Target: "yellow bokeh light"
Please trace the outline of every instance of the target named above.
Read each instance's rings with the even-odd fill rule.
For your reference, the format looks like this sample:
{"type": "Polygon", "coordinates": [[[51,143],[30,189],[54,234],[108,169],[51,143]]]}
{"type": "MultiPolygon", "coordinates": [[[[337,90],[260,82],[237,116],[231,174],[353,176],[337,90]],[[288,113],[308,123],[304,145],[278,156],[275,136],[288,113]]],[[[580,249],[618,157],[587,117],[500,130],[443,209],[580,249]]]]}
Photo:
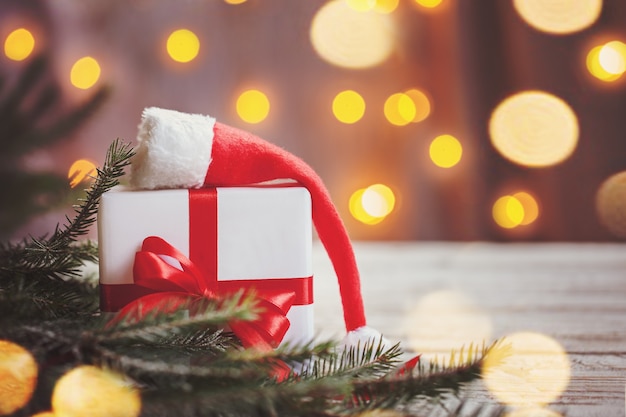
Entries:
{"type": "Polygon", "coordinates": [[[362,202],[362,198],[365,191],[365,188],[356,191],[352,194],[349,200],[349,209],[352,216],[357,220],[365,224],[369,225],[373,225],[381,222],[385,217],[376,217],[372,216],[366,212],[363,206],[362,202]]]}
{"type": "Polygon", "coordinates": [[[602,8],[602,0],[514,0],[513,3],[515,9],[525,22],[537,30],[553,34],[570,34],[585,29],[593,24],[599,18],[602,8]]]}
{"type": "Polygon", "coordinates": [[[75,187],[82,182],[92,180],[97,174],[96,165],[92,162],[88,160],[84,159],[79,159],[72,164],[68,171],[68,178],[70,181],[70,187],[74,188],[75,187]]]}
{"type": "Polygon", "coordinates": [[[355,123],[363,117],[366,105],[364,99],[357,92],[350,90],[345,90],[336,95],[332,104],[332,109],[333,113],[338,120],[344,123],[349,124],[355,123]]]}
{"type": "Polygon", "coordinates": [[[269,100],[265,94],[258,90],[247,90],[238,97],[236,104],[236,109],[237,113],[242,120],[248,123],[254,124],[259,123],[267,118],[270,110],[270,104],[269,100]]]}
{"type": "Polygon", "coordinates": [[[376,0],[345,0],[349,7],[356,11],[360,11],[362,12],[372,10],[376,5],[376,0]]]}
{"type": "Polygon", "coordinates": [[[366,213],[373,217],[383,218],[392,212],[395,206],[395,196],[392,190],[388,186],[381,184],[375,184],[366,188],[361,197],[362,206],[366,213]]]}
{"type": "Polygon", "coordinates": [[[575,113],[565,101],[553,95],[540,91],[525,91],[508,97],[498,105],[492,113],[489,123],[489,132],[491,141],[496,150],[503,156],[513,162],[523,166],[534,167],[544,167],[557,164],[568,158],[574,151],[577,145],[579,133],[578,119],[575,113]]]}
{"type": "Polygon", "coordinates": [[[99,64],[93,57],[87,56],[76,61],[72,67],[70,73],[70,80],[72,85],[80,89],[88,89],[95,85],[100,77],[101,69],[99,64]]]}
{"type": "Polygon", "coordinates": [[[618,75],[622,75],[626,70],[626,44],[619,41],[611,41],[602,46],[599,51],[598,58],[600,64],[605,71],[611,74],[618,75]]]}
{"type": "Polygon", "coordinates": [[[11,32],[7,37],[4,44],[4,51],[7,58],[16,61],[21,61],[30,56],[35,46],[35,38],[31,32],[24,28],[20,28],[11,32]]]}
{"type": "Polygon", "coordinates": [[[524,407],[518,408],[506,413],[503,417],[562,417],[561,413],[545,408],[543,408],[532,406],[528,407],[524,407]]]}
{"type": "Polygon", "coordinates": [[[503,343],[509,346],[504,357],[496,352],[492,355],[487,355],[483,365],[483,379],[488,390],[500,401],[508,405],[523,406],[543,406],[557,399],[568,386],[571,372],[569,359],[565,351],[558,342],[551,338],[542,334],[531,332],[519,332],[504,338],[503,343]]]}
{"type": "Polygon", "coordinates": [[[516,198],[507,194],[497,199],[492,208],[492,215],[495,222],[502,228],[511,229],[520,225],[524,219],[525,212],[522,203],[516,198]]]}
{"type": "Polygon", "coordinates": [[[223,0],[228,4],[230,4],[235,5],[244,3],[248,0],[223,0]]]}
{"type": "Polygon", "coordinates": [[[331,64],[347,68],[368,68],[379,64],[386,60],[393,50],[395,41],[394,32],[394,24],[389,15],[372,10],[368,11],[358,11],[349,6],[345,0],[333,0],[323,5],[313,18],[310,31],[310,37],[313,47],[320,57],[331,64]]]}
{"type": "Polygon", "coordinates": [[[195,33],[187,29],[178,29],[171,33],[168,37],[166,44],[166,48],[169,56],[175,61],[183,63],[189,62],[196,58],[199,52],[200,46],[200,42],[195,33]]]}
{"type": "Polygon", "coordinates": [[[441,135],[435,138],[431,143],[429,149],[429,154],[433,163],[438,166],[444,168],[449,168],[455,166],[461,159],[463,149],[461,144],[455,137],[445,134],[447,135],[441,135]]]}
{"type": "Polygon", "coordinates": [[[512,197],[519,201],[523,208],[523,218],[519,224],[523,226],[531,224],[536,221],[539,215],[539,207],[537,201],[531,194],[521,191],[516,193],[512,194],[512,197]]]}
{"type": "Polygon", "coordinates": [[[623,239],[626,238],[626,171],[622,171],[614,174],[603,181],[596,194],[596,209],[599,222],[612,234],[623,239]]]}
{"type": "Polygon", "coordinates": [[[355,191],[350,198],[349,205],[350,212],[355,219],[365,224],[372,225],[380,222],[392,212],[395,206],[395,196],[392,190],[387,186],[383,184],[374,184],[366,188],[355,191]]]}
{"type": "Polygon", "coordinates": [[[396,93],[387,98],[384,105],[384,113],[387,120],[392,124],[398,126],[404,126],[412,122],[416,114],[416,107],[414,102],[408,94],[400,93],[396,93]]]}
{"type": "Polygon", "coordinates": [[[620,74],[614,74],[607,71],[602,65],[600,58],[600,51],[603,49],[604,45],[600,45],[591,49],[587,55],[586,60],[586,65],[590,73],[597,78],[603,81],[607,82],[611,82],[616,80],[620,78],[620,74]]]}
{"type": "Polygon", "coordinates": [[[385,14],[391,13],[396,10],[399,4],[399,0],[377,0],[375,6],[374,5],[374,10],[379,13],[387,13],[385,14]]]}
{"type": "Polygon", "coordinates": [[[420,122],[424,120],[430,115],[431,109],[431,104],[429,99],[427,95],[423,92],[417,89],[411,89],[405,92],[405,94],[412,99],[415,109],[415,115],[411,122],[416,123],[420,122]]]}
{"type": "Polygon", "coordinates": [[[404,324],[404,330],[407,335],[410,346],[413,350],[422,353],[424,359],[435,359],[448,361],[453,350],[457,352],[463,348],[468,348],[470,344],[480,346],[490,340],[493,326],[490,318],[474,301],[465,295],[456,291],[448,290],[442,290],[430,293],[421,298],[409,313],[404,324]]]}
{"type": "Polygon", "coordinates": [[[416,3],[421,6],[426,8],[430,8],[430,9],[438,7],[444,1],[442,0],[415,0],[416,3]]]}

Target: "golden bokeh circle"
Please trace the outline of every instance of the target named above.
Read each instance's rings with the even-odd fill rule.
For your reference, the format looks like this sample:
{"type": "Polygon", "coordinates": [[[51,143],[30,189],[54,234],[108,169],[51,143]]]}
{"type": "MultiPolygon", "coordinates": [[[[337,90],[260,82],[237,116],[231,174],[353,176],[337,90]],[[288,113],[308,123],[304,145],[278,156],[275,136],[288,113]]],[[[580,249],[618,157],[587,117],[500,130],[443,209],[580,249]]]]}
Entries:
{"type": "Polygon", "coordinates": [[[141,402],[139,391],[126,381],[123,376],[104,369],[89,365],[81,365],[71,370],[65,374],[56,382],[51,399],[54,416],[73,417],[87,416],[94,417],[136,417],[140,414],[141,402]]]}
{"type": "Polygon", "coordinates": [[[30,400],[35,389],[38,376],[38,366],[36,361],[30,352],[19,345],[6,340],[0,340],[0,415],[6,415],[11,414],[25,406],[30,400]]]}
{"type": "Polygon", "coordinates": [[[331,64],[341,67],[356,69],[373,67],[385,61],[391,54],[395,46],[394,23],[389,14],[379,13],[373,10],[367,11],[357,11],[350,7],[345,0],[332,0],[323,5],[314,16],[310,30],[310,39],[314,49],[320,57],[331,64]]]}
{"type": "Polygon", "coordinates": [[[72,85],[80,89],[88,89],[94,86],[99,80],[101,72],[101,68],[97,60],[90,56],[86,56],[77,60],[73,65],[70,72],[70,81],[72,85]]]}
{"type": "Polygon", "coordinates": [[[166,49],[169,55],[174,61],[182,63],[187,63],[193,60],[198,56],[200,48],[200,41],[196,34],[188,29],[179,29],[172,32],[168,37],[166,43],[166,49]]]}
{"type": "Polygon", "coordinates": [[[596,22],[602,10],[602,0],[513,0],[514,7],[517,12],[527,24],[536,29],[543,32],[562,35],[577,32],[587,28],[596,22]]]}
{"type": "Polygon", "coordinates": [[[35,48],[35,39],[32,33],[28,30],[24,28],[18,28],[10,33],[5,39],[4,48],[5,55],[10,59],[16,61],[22,61],[29,57],[35,48]]]}
{"type": "Polygon", "coordinates": [[[550,403],[559,397],[566,389],[570,381],[571,367],[567,353],[557,341],[543,334],[534,332],[518,332],[503,338],[503,344],[506,348],[501,348],[492,355],[487,355],[484,361],[482,371],[483,380],[490,393],[503,403],[516,406],[543,406],[550,403]]]}
{"type": "Polygon", "coordinates": [[[445,134],[436,137],[431,143],[429,147],[429,155],[433,163],[439,167],[444,168],[450,168],[456,165],[460,162],[462,156],[463,150],[462,146],[459,140],[451,135],[445,134]]]}
{"type": "Polygon", "coordinates": [[[348,124],[352,124],[360,120],[364,115],[366,107],[366,103],[360,94],[352,90],[344,90],[336,95],[332,103],[332,112],[337,119],[343,123],[348,124]]]}
{"type": "Polygon", "coordinates": [[[626,170],[612,175],[602,183],[596,195],[596,210],[600,223],[612,234],[617,237],[626,238],[626,170]]]}
{"type": "Polygon", "coordinates": [[[403,329],[407,337],[409,345],[414,351],[421,353],[424,359],[448,362],[455,350],[458,354],[460,349],[469,347],[469,345],[480,346],[491,338],[493,327],[492,321],[488,314],[472,299],[463,293],[453,290],[445,289],[431,292],[421,297],[409,312],[405,320],[403,329]]]}
{"type": "Polygon", "coordinates": [[[252,89],[243,92],[237,99],[236,104],[236,111],[239,117],[244,121],[251,124],[256,124],[265,120],[269,114],[270,110],[270,102],[267,96],[262,92],[256,89],[252,89]]]}
{"type": "Polygon", "coordinates": [[[489,131],[491,143],[500,154],[511,161],[520,165],[530,167],[543,167],[555,165],[567,159],[575,150],[578,142],[579,132],[578,118],[569,105],[563,100],[551,94],[540,91],[525,91],[510,96],[501,102],[494,110],[489,121],[489,131]]]}

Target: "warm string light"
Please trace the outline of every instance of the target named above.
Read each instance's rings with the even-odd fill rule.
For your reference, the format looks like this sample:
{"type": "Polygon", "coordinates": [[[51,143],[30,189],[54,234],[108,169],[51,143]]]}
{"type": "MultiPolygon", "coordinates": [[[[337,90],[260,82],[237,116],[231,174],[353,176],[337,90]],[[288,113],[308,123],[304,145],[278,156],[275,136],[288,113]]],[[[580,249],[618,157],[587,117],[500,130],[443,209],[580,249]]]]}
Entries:
{"type": "Polygon", "coordinates": [[[451,352],[467,348],[472,343],[476,346],[481,346],[486,340],[490,340],[493,330],[492,320],[488,315],[475,301],[459,291],[441,290],[426,294],[420,298],[408,314],[404,327],[409,344],[414,351],[421,353],[424,359],[434,359],[448,363],[451,357],[451,352]]]}
{"type": "Polygon", "coordinates": [[[445,134],[436,137],[431,143],[429,149],[429,154],[433,163],[439,167],[444,168],[450,168],[458,164],[461,160],[463,149],[461,143],[453,135],[445,134]]]}
{"type": "Polygon", "coordinates": [[[270,110],[270,102],[267,96],[262,92],[255,89],[244,91],[239,97],[236,102],[236,111],[240,118],[247,123],[254,124],[260,123],[266,119],[270,110]]]}
{"type": "Polygon", "coordinates": [[[505,229],[512,229],[521,226],[526,226],[535,222],[539,216],[539,206],[536,199],[530,194],[524,191],[520,191],[509,195],[505,195],[498,198],[495,202],[492,208],[492,215],[494,220],[497,225],[505,229]]]}
{"type": "Polygon", "coordinates": [[[487,356],[484,362],[482,372],[483,379],[488,390],[500,401],[508,405],[527,407],[538,407],[545,406],[559,397],[566,389],[570,379],[571,367],[567,353],[557,341],[543,334],[532,332],[518,332],[505,337],[503,341],[508,347],[503,350],[505,357],[497,351],[487,356]]]}
{"type": "Polygon", "coordinates": [[[595,46],[588,52],[586,60],[586,65],[589,72],[595,77],[605,82],[612,82],[618,80],[626,71],[626,44],[618,40],[614,40],[604,44],[595,46]]]}
{"type": "Polygon", "coordinates": [[[372,67],[382,63],[390,56],[394,48],[395,42],[393,27],[394,23],[388,14],[378,13],[372,10],[366,11],[358,11],[353,8],[344,0],[332,0],[323,5],[317,12],[312,21],[310,31],[310,39],[314,49],[321,58],[330,64],[342,67],[355,69],[372,67]]]}
{"type": "Polygon", "coordinates": [[[101,70],[100,66],[97,60],[90,56],[79,58],[72,66],[70,73],[70,81],[73,86],[80,89],[88,89],[94,86],[100,78],[101,70]]]}
{"type": "Polygon", "coordinates": [[[587,28],[593,24],[599,17],[602,9],[602,0],[513,0],[513,4],[516,11],[526,23],[537,30],[548,33],[561,35],[574,33],[587,28]]]}
{"type": "Polygon", "coordinates": [[[364,115],[366,106],[364,100],[360,94],[352,90],[346,90],[337,94],[333,100],[332,105],[332,111],[335,117],[341,122],[347,124],[352,124],[360,120],[364,115]]]}
{"type": "Polygon", "coordinates": [[[74,188],[81,183],[84,182],[93,180],[97,174],[96,165],[92,162],[88,160],[84,159],[79,159],[72,164],[68,171],[68,178],[70,181],[70,187],[74,188]]]}
{"type": "Polygon", "coordinates": [[[187,63],[193,60],[198,56],[200,48],[200,43],[199,39],[195,33],[187,29],[182,28],[174,31],[167,37],[166,48],[168,54],[171,58],[173,60],[180,63],[187,63]]]}
{"type": "Polygon", "coordinates": [[[578,117],[565,101],[551,94],[541,91],[523,91],[507,98],[498,105],[494,110],[489,121],[489,131],[491,142],[497,151],[503,156],[513,162],[523,166],[534,167],[543,167],[555,165],[567,159],[574,151],[577,145],[579,133],[578,117]]]}
{"type": "Polygon", "coordinates": [[[4,43],[4,52],[6,57],[14,61],[22,61],[29,57],[35,48],[35,39],[32,33],[28,29],[22,28],[18,28],[9,33],[4,43]]]}
{"type": "Polygon", "coordinates": [[[349,208],[350,212],[355,219],[365,224],[370,225],[378,224],[382,221],[394,210],[396,198],[391,188],[383,184],[373,184],[366,188],[360,189],[353,193],[349,201],[349,208]]]}

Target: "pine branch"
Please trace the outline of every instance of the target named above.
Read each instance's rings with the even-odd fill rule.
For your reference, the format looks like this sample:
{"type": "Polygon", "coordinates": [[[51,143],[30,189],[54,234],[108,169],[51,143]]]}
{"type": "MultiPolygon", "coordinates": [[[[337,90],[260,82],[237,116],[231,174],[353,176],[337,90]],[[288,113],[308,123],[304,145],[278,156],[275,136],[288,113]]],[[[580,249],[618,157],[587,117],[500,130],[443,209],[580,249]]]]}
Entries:
{"type": "Polygon", "coordinates": [[[299,379],[305,379],[310,378],[317,379],[331,376],[364,377],[375,377],[383,375],[396,367],[399,363],[399,357],[402,353],[398,344],[386,350],[381,337],[380,341],[372,340],[361,345],[360,343],[343,351],[338,355],[329,355],[313,359],[309,364],[298,376],[299,379]]]}
{"type": "Polygon", "coordinates": [[[121,317],[119,321],[101,332],[100,338],[109,342],[163,344],[174,335],[179,335],[189,334],[210,327],[225,326],[230,321],[236,320],[241,321],[248,321],[255,320],[260,312],[256,296],[252,293],[245,294],[240,291],[225,299],[218,302],[213,300],[203,299],[198,304],[195,299],[188,303],[178,306],[176,310],[172,311],[165,302],[160,310],[150,312],[139,320],[131,315],[127,318],[121,317]],[[188,311],[191,306],[195,312],[190,315],[188,311]]]}
{"type": "Polygon", "coordinates": [[[436,400],[441,401],[447,396],[458,393],[463,386],[481,377],[482,365],[487,356],[494,357],[501,361],[509,355],[509,347],[497,341],[488,347],[479,348],[471,346],[465,359],[460,356],[456,364],[452,361],[447,364],[430,363],[427,368],[421,363],[413,372],[405,375],[394,375],[390,377],[371,380],[365,379],[354,383],[355,395],[351,400],[350,405],[354,407],[371,408],[392,408],[409,404],[413,402],[426,399],[430,401],[436,400]]]}
{"type": "Polygon", "coordinates": [[[77,239],[86,234],[89,228],[95,221],[101,195],[119,183],[118,179],[124,174],[124,170],[134,153],[128,144],[123,144],[118,138],[109,148],[103,168],[98,170],[98,175],[93,185],[87,192],[86,197],[75,209],[76,214],[73,220],[68,219],[64,227],[57,226],[51,238],[36,238],[32,237],[17,245],[13,244],[0,245],[0,288],[4,287],[7,280],[11,280],[17,277],[28,277],[32,279],[47,278],[57,280],[64,278],[76,278],[80,271],[80,266],[86,261],[95,261],[96,252],[93,247],[82,245],[76,246],[77,239]]]}

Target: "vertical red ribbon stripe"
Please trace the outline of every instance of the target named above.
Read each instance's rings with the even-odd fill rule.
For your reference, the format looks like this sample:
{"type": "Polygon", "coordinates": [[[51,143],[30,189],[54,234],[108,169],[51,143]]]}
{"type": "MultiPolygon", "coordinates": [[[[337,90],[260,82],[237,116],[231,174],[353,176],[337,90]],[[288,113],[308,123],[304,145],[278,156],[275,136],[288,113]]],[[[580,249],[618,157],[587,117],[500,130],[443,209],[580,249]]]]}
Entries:
{"type": "Polygon", "coordinates": [[[217,194],[216,188],[208,188],[204,189],[189,189],[189,259],[197,265],[201,271],[208,276],[218,277],[218,217],[217,194]]]}

